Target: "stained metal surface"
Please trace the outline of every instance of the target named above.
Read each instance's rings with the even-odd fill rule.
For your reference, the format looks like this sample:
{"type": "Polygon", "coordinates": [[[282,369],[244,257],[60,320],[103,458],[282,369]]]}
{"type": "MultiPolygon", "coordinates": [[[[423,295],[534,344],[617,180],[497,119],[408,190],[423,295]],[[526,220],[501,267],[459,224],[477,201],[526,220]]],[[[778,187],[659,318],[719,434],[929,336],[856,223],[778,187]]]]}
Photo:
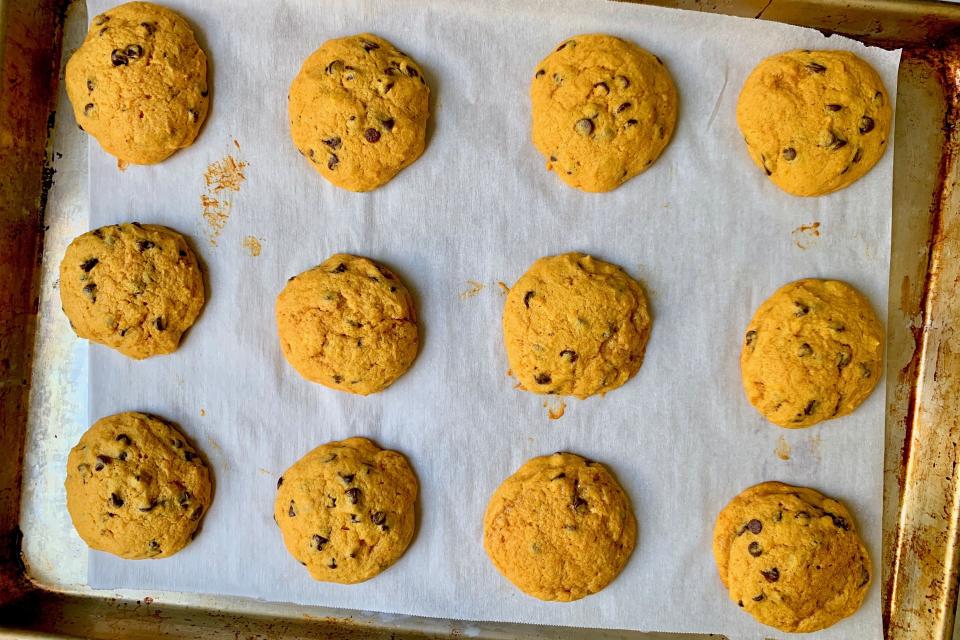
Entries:
{"type": "MultiPolygon", "coordinates": [[[[87,550],[69,525],[62,486],[67,451],[86,426],[86,346],[75,339],[60,311],[56,284],[58,260],[70,239],[87,229],[86,137],[76,129],[62,86],[56,97],[56,121],[48,154],[54,174],[47,201],[41,261],[35,260],[42,175],[42,144],[11,169],[3,110],[0,114],[0,532],[13,536],[17,522],[23,531],[22,556],[35,590],[13,607],[0,610],[0,637],[153,638],[157,637],[396,638],[458,637],[497,638],[700,638],[705,637],[468,623],[268,603],[246,599],[131,590],[96,592],[85,586],[87,550]],[[39,290],[36,306],[27,305],[18,324],[5,325],[6,295],[16,281],[18,292],[39,290]],[[6,239],[21,224],[33,225],[33,244],[9,254],[6,239]],[[31,354],[33,358],[28,417],[24,396],[31,354]],[[35,190],[35,201],[26,187],[15,193],[6,187],[13,178],[35,190]],[[21,400],[13,408],[6,402],[12,384],[20,393],[21,400]],[[23,463],[9,457],[25,439],[26,453],[23,463]]],[[[960,263],[960,197],[952,187],[959,178],[953,150],[958,141],[948,123],[954,121],[960,60],[951,48],[922,47],[906,51],[900,69],[895,148],[893,239],[888,317],[887,403],[883,564],[884,606],[889,638],[951,638],[956,602],[959,495],[955,472],[960,435],[960,344],[951,327],[960,320],[960,263]]],[[[659,0],[647,3],[771,19],[857,35],[875,43],[931,45],[960,27],[960,7],[930,2],[885,0],[659,0]]],[[[4,15],[26,25],[46,24],[45,31],[31,34],[33,43],[58,41],[53,0],[0,0],[0,70],[6,70],[11,40],[3,35],[4,15]]],[[[65,15],[62,56],[65,60],[86,34],[86,13],[83,1],[75,1],[65,15]]],[[[0,601],[18,594],[20,570],[9,545],[0,540],[0,601]]],[[[28,129],[37,135],[46,134],[46,113],[33,109],[28,129]]],[[[0,108],[7,108],[5,89],[0,108]]]]}

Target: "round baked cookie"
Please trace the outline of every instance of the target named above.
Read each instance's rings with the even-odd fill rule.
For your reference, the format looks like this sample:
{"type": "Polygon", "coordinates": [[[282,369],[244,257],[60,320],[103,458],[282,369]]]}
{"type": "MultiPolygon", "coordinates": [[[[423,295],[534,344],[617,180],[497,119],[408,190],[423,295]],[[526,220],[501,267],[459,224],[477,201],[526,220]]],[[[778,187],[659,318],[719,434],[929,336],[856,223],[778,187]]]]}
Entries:
{"type": "Polygon", "coordinates": [[[178,14],[164,7],[145,2],[131,2],[116,7],[94,17],[84,42],[67,63],[65,77],[67,91],[78,125],[97,139],[103,149],[122,161],[138,164],[158,163],[195,140],[208,111],[207,60],[188,23],[178,14]]]}
{"type": "Polygon", "coordinates": [[[501,484],[490,499],[484,518],[484,549],[499,572],[524,593],[543,600],[573,601],[600,591],[616,578],[625,565],[636,544],[637,525],[628,499],[622,488],[603,465],[571,453],[559,452],[552,455],[531,459],[501,484]]]}
{"type": "Polygon", "coordinates": [[[68,509],[76,531],[91,548],[129,559],[160,558],[171,556],[190,542],[211,502],[211,484],[209,471],[199,454],[176,428],[160,418],[148,414],[128,412],[102,418],[87,430],[69,453],[65,485],[68,509]]]}
{"type": "Polygon", "coordinates": [[[390,567],[401,557],[411,542],[415,527],[415,505],[419,484],[405,457],[398,452],[381,449],[366,438],[354,437],[340,442],[330,442],[314,449],[294,464],[278,479],[274,515],[289,553],[307,568],[313,578],[319,581],[349,584],[368,580],[390,567]]]}
{"type": "Polygon", "coordinates": [[[767,58],[754,69],[743,85],[737,107],[737,120],[751,157],[776,185],[788,193],[800,196],[814,196],[826,194],[848,186],[866,174],[882,156],[885,150],[892,119],[891,103],[880,77],[870,65],[850,52],[794,50],[767,58]]]}
{"type": "Polygon", "coordinates": [[[866,298],[850,285],[832,280],[805,279],[786,284],[758,307],[745,333],[740,361],[743,386],[748,399],[758,411],[774,424],[789,428],[809,427],[821,421],[850,414],[869,396],[881,377],[884,339],[883,329],[866,298]]]}
{"type": "Polygon", "coordinates": [[[512,375],[518,380],[518,388],[540,394],[572,395],[582,399],[598,393],[603,394],[622,385],[640,369],[651,328],[651,320],[642,286],[619,267],[580,253],[568,253],[538,259],[511,288],[507,296],[503,317],[504,340],[512,375]]]}
{"type": "Polygon", "coordinates": [[[807,633],[823,629],[854,613],[861,605],[867,593],[871,579],[871,565],[868,553],[856,530],[851,514],[842,504],[811,489],[791,486],[777,482],[766,482],[747,489],[733,499],[719,514],[714,530],[713,551],[720,578],[728,589],[729,597],[761,623],[789,632],[807,633]]]}
{"type": "Polygon", "coordinates": [[[367,33],[328,41],[307,58],[290,87],[288,108],[292,139],[296,147],[319,173],[336,186],[355,192],[370,191],[386,183],[420,156],[424,150],[430,91],[419,66],[411,58],[383,39],[367,33]]]}
{"type": "Polygon", "coordinates": [[[569,185],[588,192],[610,191],[647,169],[659,156],[673,135],[677,116],[677,92],[671,76],[660,58],[620,38],[599,34],[583,34],[565,40],[537,66],[530,88],[533,143],[547,160],[547,169],[553,171],[569,185]]]}
{"type": "Polygon", "coordinates": [[[63,309],[78,336],[111,347],[132,358],[139,359],[175,351],[183,334],[197,319],[205,300],[203,279],[196,257],[180,233],[159,225],[142,225],[135,222],[104,227],[82,234],[70,243],[61,262],[59,288],[63,309]]]}
{"type": "Polygon", "coordinates": [[[389,386],[410,367],[418,352],[418,330],[412,297],[399,278],[388,269],[366,258],[336,253],[320,265],[291,278],[277,298],[275,312],[282,351],[287,360],[305,379],[339,390],[362,395],[378,392],[389,386]]]}

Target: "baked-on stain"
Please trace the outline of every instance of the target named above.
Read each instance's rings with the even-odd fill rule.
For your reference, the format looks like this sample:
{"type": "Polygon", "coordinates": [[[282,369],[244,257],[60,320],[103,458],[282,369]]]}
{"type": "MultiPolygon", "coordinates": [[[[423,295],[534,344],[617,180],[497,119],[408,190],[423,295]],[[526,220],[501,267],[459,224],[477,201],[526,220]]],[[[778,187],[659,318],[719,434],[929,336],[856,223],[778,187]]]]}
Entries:
{"type": "Polygon", "coordinates": [[[248,234],[243,241],[243,247],[249,252],[251,256],[256,257],[260,255],[262,248],[261,241],[256,237],[248,234]]]}
{"type": "Polygon", "coordinates": [[[820,230],[821,223],[818,221],[799,226],[791,232],[791,236],[795,245],[800,249],[804,250],[812,246],[820,236],[820,230]]]}
{"type": "Polygon", "coordinates": [[[543,407],[547,409],[547,415],[550,420],[558,420],[564,416],[566,407],[566,402],[562,400],[557,401],[548,401],[543,403],[543,407]]]}
{"type": "Polygon", "coordinates": [[[778,440],[777,445],[775,449],[775,453],[779,459],[786,461],[790,459],[791,449],[789,442],[781,435],[778,440]]]}
{"type": "Polygon", "coordinates": [[[459,294],[462,301],[473,297],[479,294],[484,289],[486,285],[475,280],[468,280],[467,283],[471,287],[459,294]]]}
{"type": "MultiPolygon", "coordinates": [[[[244,170],[250,164],[227,153],[223,159],[209,163],[204,173],[205,190],[201,195],[202,216],[207,224],[207,239],[214,247],[232,212],[232,199],[226,192],[239,192],[241,185],[246,179],[244,170]]],[[[239,143],[233,139],[234,146],[239,150],[239,143]]]]}

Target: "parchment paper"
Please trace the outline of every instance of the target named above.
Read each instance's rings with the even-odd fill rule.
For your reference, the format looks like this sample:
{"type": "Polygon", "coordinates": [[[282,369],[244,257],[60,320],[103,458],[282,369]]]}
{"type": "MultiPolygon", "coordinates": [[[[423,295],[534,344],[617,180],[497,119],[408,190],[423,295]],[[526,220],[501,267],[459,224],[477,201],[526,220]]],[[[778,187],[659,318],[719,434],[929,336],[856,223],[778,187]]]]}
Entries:
{"type": "MultiPolygon", "coordinates": [[[[723,633],[745,639],[776,635],[731,604],[716,574],[710,548],[714,516],[732,496],[756,482],[775,479],[818,488],[850,505],[873,557],[874,584],[858,614],[820,635],[824,638],[879,638],[884,383],[855,414],[802,431],[785,431],[763,420],[744,399],[737,366],[742,333],[755,307],[780,285],[803,276],[840,278],[856,285],[886,316],[893,149],[866,178],[840,193],[813,199],[789,197],[768,181],[749,159],[733,116],[739,88],[751,68],[766,55],[797,47],[851,49],[873,63],[894,95],[899,55],[807,30],[764,22],[592,0],[447,0],[345,1],[164,0],[191,20],[211,60],[212,111],[196,144],[159,165],[118,170],[115,160],[90,143],[92,226],[130,220],[165,224],[190,235],[209,272],[209,302],[177,353],[137,363],[101,346],[91,347],[91,419],[123,410],[148,410],[176,421],[201,448],[215,472],[215,499],[196,541],[171,559],[133,562],[91,552],[90,585],[194,591],[425,616],[598,627],[723,633]],[[673,75],[681,98],[678,128],[670,146],[650,170],[610,194],[586,194],[567,187],[550,174],[530,141],[528,87],[537,62],[567,35],[597,31],[621,35],[660,55],[673,75]],[[502,345],[500,281],[511,284],[538,256],[581,250],[621,265],[648,287],[655,322],[645,362],[634,380],[603,398],[567,402],[566,416],[551,422],[541,397],[514,390],[502,345]],[[603,592],[571,604],[544,603],[523,595],[497,573],[481,548],[481,521],[488,497],[499,483],[529,457],[567,449],[601,461],[613,470],[632,500],[640,530],[637,548],[621,576],[603,592]],[[424,156],[385,187],[363,196],[336,189],[314,172],[288,139],[287,90],[303,59],[328,38],[368,30],[384,36],[421,63],[433,92],[431,132],[424,156]],[[316,583],[285,550],[271,515],[277,475],[320,443],[361,434],[408,455],[421,482],[419,531],[406,556],[380,577],[355,587],[316,583]],[[368,255],[395,269],[415,294],[421,320],[422,350],[412,369],[386,392],[361,399],[301,380],[281,357],[273,315],[274,299],[288,278],[338,251],[368,255]],[[229,155],[248,164],[241,189],[213,194],[232,206],[215,247],[202,213],[206,166],[229,155]],[[248,235],[258,238],[263,252],[255,258],[242,244],[248,235]],[[461,298],[470,279],[487,285],[476,296],[461,298]]],[[[114,2],[92,0],[90,17],[114,2]]]]}

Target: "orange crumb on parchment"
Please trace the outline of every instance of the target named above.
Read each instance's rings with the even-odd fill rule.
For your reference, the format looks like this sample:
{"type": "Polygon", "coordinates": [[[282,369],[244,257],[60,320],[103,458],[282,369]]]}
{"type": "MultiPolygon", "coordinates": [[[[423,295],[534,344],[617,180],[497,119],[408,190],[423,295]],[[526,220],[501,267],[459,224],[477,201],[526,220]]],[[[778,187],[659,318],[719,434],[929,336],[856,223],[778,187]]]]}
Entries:
{"type": "Polygon", "coordinates": [[[261,241],[256,237],[248,234],[245,238],[242,244],[245,249],[247,249],[251,256],[255,257],[260,255],[262,248],[261,241]]]}

